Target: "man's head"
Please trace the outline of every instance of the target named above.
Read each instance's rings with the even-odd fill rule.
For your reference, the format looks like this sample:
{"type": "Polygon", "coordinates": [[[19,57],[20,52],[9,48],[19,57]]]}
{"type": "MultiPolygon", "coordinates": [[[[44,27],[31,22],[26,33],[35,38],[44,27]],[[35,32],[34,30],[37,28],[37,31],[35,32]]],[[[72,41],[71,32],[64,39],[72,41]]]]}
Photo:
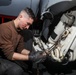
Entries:
{"type": "Polygon", "coordinates": [[[15,19],[15,23],[17,26],[15,27],[22,29],[20,30],[27,29],[28,29],[30,25],[32,25],[33,22],[35,18],[35,16],[33,12],[30,8],[26,8],[22,10],[19,14],[16,20],[15,19]]]}

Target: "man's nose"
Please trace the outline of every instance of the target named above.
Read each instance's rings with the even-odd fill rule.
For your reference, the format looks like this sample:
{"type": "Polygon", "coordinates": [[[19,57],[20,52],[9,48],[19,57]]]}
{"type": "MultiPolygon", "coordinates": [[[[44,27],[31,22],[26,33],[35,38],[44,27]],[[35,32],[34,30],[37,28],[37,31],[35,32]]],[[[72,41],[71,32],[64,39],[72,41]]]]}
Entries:
{"type": "Polygon", "coordinates": [[[27,29],[29,29],[29,26],[26,26],[27,29]]]}

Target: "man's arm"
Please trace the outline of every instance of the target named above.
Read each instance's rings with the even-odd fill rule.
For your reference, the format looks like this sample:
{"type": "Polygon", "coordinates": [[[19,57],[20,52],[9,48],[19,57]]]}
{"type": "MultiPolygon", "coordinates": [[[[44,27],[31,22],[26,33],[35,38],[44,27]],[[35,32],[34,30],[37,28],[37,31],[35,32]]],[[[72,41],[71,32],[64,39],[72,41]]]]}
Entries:
{"type": "Polygon", "coordinates": [[[31,52],[29,50],[25,49],[24,48],[21,52],[21,54],[27,55],[31,52]]]}
{"type": "Polygon", "coordinates": [[[10,60],[29,60],[29,55],[25,55],[18,53],[14,52],[12,56],[12,59],[10,60]]]}
{"type": "Polygon", "coordinates": [[[17,48],[17,52],[21,53],[22,54],[27,55],[31,52],[29,50],[25,49],[25,45],[24,38],[22,36],[18,44],[17,48]]]}

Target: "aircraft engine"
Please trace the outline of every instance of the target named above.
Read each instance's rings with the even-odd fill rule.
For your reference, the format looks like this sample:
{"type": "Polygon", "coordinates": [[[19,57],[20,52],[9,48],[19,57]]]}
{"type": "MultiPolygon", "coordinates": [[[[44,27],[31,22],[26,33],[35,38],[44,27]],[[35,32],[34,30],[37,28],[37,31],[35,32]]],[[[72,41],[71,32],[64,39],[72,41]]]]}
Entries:
{"type": "Polygon", "coordinates": [[[47,33],[43,31],[47,30],[45,29],[50,26],[49,25],[51,25],[53,19],[55,15],[60,14],[61,14],[62,11],[62,15],[59,22],[58,23],[55,27],[48,39],[47,43],[46,43],[43,41],[42,41],[41,37],[34,37],[34,41],[33,46],[36,51],[38,50],[43,51],[45,51],[48,56],[49,54],[50,58],[51,58],[55,61],[58,62],[62,62],[66,61],[66,63],[72,61],[76,60],[76,54],[75,56],[76,48],[76,10],[72,10],[70,9],[76,6],[75,5],[76,1],[75,0],[71,1],[73,0],[70,0],[61,2],[54,4],[56,5],[49,6],[49,9],[48,7],[46,11],[41,14],[41,19],[45,20],[44,21],[45,22],[47,22],[43,25],[45,26],[46,23],[47,25],[48,23],[47,27],[46,27],[43,29],[41,34],[43,35],[43,32],[45,33],[47,33]],[[61,9],[59,10],[61,11],[55,12],[55,9],[57,9],[57,4],[59,8],[59,3],[60,3],[60,5],[65,2],[67,4],[69,2],[71,3],[71,7],[68,5],[68,6],[65,10],[61,9]],[[47,18],[48,21],[46,21],[47,18]],[[73,3],[75,4],[72,4],[73,3]]]}

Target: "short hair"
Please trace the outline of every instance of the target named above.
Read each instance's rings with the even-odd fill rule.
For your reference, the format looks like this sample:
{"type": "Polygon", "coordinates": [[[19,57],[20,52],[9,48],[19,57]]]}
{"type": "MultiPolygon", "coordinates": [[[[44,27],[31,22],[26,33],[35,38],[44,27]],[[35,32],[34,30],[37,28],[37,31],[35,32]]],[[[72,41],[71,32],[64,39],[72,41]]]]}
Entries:
{"type": "Polygon", "coordinates": [[[35,15],[31,8],[25,7],[27,8],[23,9],[29,16],[30,17],[33,19],[35,19],[35,15]]]}

